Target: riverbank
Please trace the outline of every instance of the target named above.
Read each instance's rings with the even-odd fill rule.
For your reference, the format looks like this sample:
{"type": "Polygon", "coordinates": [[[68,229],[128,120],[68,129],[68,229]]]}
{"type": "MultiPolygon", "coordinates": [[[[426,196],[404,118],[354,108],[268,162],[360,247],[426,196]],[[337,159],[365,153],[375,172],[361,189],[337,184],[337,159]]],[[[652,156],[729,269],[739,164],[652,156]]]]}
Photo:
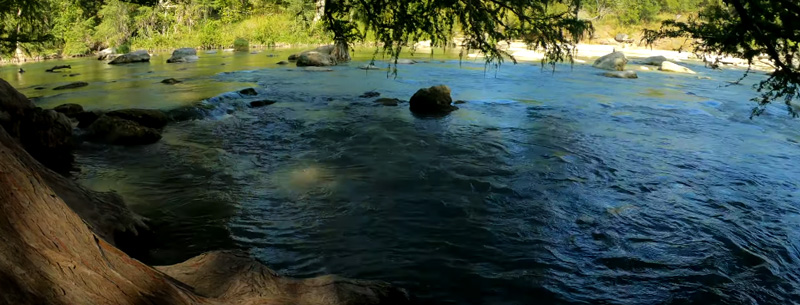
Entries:
{"type": "MultiPolygon", "coordinates": [[[[703,58],[693,52],[660,49],[628,43],[616,43],[608,42],[603,44],[593,43],[581,43],[576,45],[573,55],[574,61],[578,63],[586,63],[615,51],[622,51],[628,58],[641,59],[656,56],[663,56],[668,60],[675,62],[681,62],[686,61],[698,63],[704,63],[703,58]]],[[[716,63],[721,67],[749,68],[758,71],[770,72],[774,70],[767,58],[761,58],[749,65],[746,60],[727,56],[717,56],[707,55],[705,60],[710,63],[716,63]]],[[[501,49],[507,52],[518,61],[539,62],[544,58],[544,53],[540,50],[532,50],[520,40],[501,45],[501,49]]],[[[258,53],[273,50],[309,49],[326,44],[321,41],[317,43],[277,43],[269,45],[259,44],[249,45],[249,51],[258,53]]],[[[405,54],[431,54],[429,53],[441,54],[447,51],[440,48],[431,48],[430,41],[423,41],[415,44],[413,48],[408,48],[401,57],[405,54]]],[[[153,49],[145,48],[153,55],[168,55],[176,48],[162,47],[153,49]]],[[[354,49],[378,48],[375,42],[366,42],[353,45],[354,49]]],[[[482,53],[472,52],[465,58],[478,59],[484,58],[482,53]]],[[[64,59],[57,57],[48,58],[44,57],[26,62],[35,62],[64,59]]],[[[7,65],[20,65],[25,63],[5,61],[0,61],[0,66],[7,65]]],[[[233,49],[197,49],[203,51],[218,52],[227,51],[233,49]]],[[[70,57],[72,58],[96,57],[97,54],[70,57]]],[[[456,39],[453,43],[460,44],[463,40],[456,39]]],[[[457,53],[458,47],[448,51],[457,53]]]]}

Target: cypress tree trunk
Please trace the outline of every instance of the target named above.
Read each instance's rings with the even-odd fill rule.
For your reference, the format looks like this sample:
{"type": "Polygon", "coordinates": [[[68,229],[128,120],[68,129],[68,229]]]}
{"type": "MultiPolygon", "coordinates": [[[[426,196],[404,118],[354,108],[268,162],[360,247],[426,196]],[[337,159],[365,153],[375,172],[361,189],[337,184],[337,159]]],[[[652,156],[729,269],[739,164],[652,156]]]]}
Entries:
{"type": "Polygon", "coordinates": [[[339,63],[348,62],[352,59],[349,53],[349,46],[347,42],[343,40],[336,40],[334,44],[333,48],[331,52],[331,56],[339,63]]]}

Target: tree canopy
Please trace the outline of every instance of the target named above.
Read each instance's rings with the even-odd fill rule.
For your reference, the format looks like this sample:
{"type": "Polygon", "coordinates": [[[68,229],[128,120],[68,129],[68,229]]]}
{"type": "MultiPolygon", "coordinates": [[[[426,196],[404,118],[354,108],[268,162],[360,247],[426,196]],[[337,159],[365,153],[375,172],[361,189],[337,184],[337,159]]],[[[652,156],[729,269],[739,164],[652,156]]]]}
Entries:
{"type": "Polygon", "coordinates": [[[775,100],[783,101],[787,106],[789,113],[796,117],[800,114],[792,105],[792,101],[800,96],[800,62],[798,44],[800,40],[800,3],[795,0],[722,0],[706,7],[697,17],[680,22],[672,20],[664,21],[660,30],[646,31],[645,39],[651,43],[658,39],[666,37],[686,37],[694,39],[694,53],[702,54],[729,55],[747,60],[751,64],[760,58],[767,58],[776,70],[765,80],[760,82],[756,88],[762,95],[755,100],[759,104],[753,108],[752,115],[761,115],[769,103],[775,100]]]}

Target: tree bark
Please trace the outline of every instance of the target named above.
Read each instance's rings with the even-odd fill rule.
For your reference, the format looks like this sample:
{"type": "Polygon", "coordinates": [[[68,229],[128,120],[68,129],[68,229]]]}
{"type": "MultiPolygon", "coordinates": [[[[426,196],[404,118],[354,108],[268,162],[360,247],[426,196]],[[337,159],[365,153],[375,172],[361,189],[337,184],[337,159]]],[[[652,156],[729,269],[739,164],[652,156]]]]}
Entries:
{"type": "Polygon", "coordinates": [[[325,1],[327,0],[316,0],[315,3],[315,16],[312,23],[316,23],[321,20],[324,14],[325,10],[325,1]]]}

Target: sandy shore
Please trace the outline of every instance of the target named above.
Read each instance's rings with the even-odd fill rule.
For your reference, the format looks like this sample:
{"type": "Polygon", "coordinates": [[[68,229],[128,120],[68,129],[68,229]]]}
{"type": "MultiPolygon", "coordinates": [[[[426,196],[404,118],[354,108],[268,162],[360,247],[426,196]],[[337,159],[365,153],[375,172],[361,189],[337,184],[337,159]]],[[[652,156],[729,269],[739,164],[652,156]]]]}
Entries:
{"type": "MultiPolygon", "coordinates": [[[[581,43],[576,46],[577,51],[574,57],[576,62],[580,63],[591,62],[595,59],[615,51],[622,51],[628,58],[635,59],[640,59],[655,56],[663,56],[670,61],[677,62],[682,62],[686,61],[703,63],[702,58],[697,56],[692,52],[655,49],[628,44],[595,44],[581,43]]],[[[539,50],[530,50],[522,41],[515,41],[502,48],[512,55],[517,61],[541,61],[545,54],[539,50]]],[[[748,65],[746,60],[730,57],[718,57],[708,55],[705,60],[712,62],[716,60],[725,66],[732,66],[746,69],[748,65]]],[[[772,71],[775,69],[770,66],[768,62],[762,61],[757,61],[751,68],[755,70],[768,71],[772,71]]],[[[473,52],[467,56],[473,58],[480,58],[484,56],[481,53],[473,52]]],[[[417,44],[417,49],[429,47],[429,42],[421,42],[417,44]]]]}

